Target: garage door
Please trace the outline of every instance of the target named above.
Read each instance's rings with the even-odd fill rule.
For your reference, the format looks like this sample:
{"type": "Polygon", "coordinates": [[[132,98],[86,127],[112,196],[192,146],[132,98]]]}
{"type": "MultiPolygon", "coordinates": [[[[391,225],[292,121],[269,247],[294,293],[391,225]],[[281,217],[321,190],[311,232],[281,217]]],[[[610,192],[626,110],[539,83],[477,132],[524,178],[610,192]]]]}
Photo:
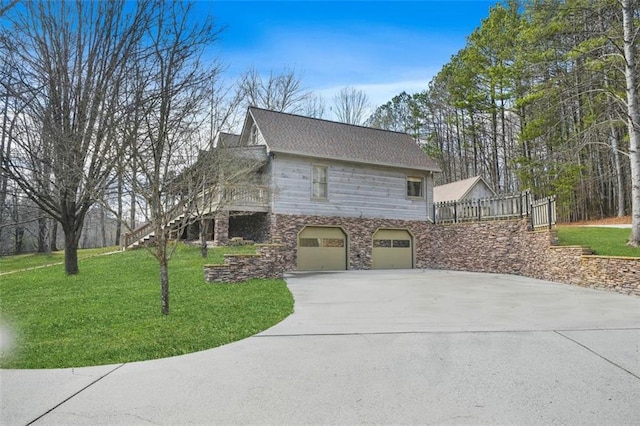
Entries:
{"type": "Polygon", "coordinates": [[[314,227],[308,226],[303,229],[298,238],[298,253],[297,270],[347,270],[347,263],[346,236],[340,228],[334,227],[314,227]]]}
{"type": "Polygon", "coordinates": [[[413,268],[413,249],[412,238],[408,231],[404,230],[388,229],[380,229],[374,234],[373,245],[373,269],[408,269],[413,268]]]}

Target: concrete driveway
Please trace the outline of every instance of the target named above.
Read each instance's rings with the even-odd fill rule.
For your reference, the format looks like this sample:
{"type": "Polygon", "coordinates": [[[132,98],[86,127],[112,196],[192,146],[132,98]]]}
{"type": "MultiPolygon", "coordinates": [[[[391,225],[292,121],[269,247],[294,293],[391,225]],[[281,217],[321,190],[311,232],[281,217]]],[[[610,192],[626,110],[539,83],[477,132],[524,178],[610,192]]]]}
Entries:
{"type": "Polygon", "coordinates": [[[457,272],[408,270],[294,274],[287,279],[296,300],[295,313],[273,328],[243,341],[185,356],[129,364],[60,370],[0,370],[0,424],[131,424],[278,424],[339,423],[343,424],[386,423],[455,424],[544,424],[607,425],[638,424],[640,413],[640,298],[505,275],[457,272]]]}

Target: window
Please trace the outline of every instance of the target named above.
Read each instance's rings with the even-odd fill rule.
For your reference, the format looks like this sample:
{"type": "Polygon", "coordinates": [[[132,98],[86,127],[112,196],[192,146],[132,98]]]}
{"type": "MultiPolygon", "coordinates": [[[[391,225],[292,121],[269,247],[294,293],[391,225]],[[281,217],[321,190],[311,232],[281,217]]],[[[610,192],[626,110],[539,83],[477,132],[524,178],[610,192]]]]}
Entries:
{"type": "Polygon", "coordinates": [[[258,145],[258,129],[255,123],[253,123],[250,130],[249,143],[249,145],[258,145]]]}
{"type": "Polygon", "coordinates": [[[300,244],[299,242],[300,247],[320,247],[320,239],[316,238],[300,238],[300,244]]]}
{"type": "Polygon", "coordinates": [[[413,177],[409,176],[407,179],[407,197],[423,198],[423,177],[413,177]]]}
{"type": "Polygon", "coordinates": [[[396,248],[410,248],[410,240],[393,240],[393,247],[396,248]]]}
{"type": "Polygon", "coordinates": [[[327,199],[327,166],[313,165],[312,168],[312,199],[327,199]]]}
{"type": "Polygon", "coordinates": [[[411,248],[411,240],[401,240],[379,239],[374,239],[373,244],[374,248],[411,248]]]}

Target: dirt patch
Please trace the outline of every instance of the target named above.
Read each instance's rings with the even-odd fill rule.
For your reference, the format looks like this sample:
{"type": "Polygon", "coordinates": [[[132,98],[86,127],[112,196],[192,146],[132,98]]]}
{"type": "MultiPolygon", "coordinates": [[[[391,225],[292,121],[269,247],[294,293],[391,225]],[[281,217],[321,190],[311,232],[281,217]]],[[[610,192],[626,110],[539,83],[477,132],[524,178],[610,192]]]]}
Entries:
{"type": "Polygon", "coordinates": [[[614,217],[584,221],[574,222],[567,222],[561,223],[561,225],[568,226],[573,226],[596,225],[612,225],[627,224],[631,224],[632,222],[631,216],[624,216],[622,217],[614,217]]]}

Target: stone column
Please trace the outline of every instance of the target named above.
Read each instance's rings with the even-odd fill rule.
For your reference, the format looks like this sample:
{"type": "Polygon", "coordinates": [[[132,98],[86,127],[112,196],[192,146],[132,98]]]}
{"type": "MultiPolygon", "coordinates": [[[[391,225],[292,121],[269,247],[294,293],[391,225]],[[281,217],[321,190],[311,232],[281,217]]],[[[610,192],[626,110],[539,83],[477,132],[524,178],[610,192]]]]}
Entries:
{"type": "Polygon", "coordinates": [[[229,239],[229,211],[221,211],[216,213],[214,224],[214,237],[213,246],[227,246],[229,239]]]}

